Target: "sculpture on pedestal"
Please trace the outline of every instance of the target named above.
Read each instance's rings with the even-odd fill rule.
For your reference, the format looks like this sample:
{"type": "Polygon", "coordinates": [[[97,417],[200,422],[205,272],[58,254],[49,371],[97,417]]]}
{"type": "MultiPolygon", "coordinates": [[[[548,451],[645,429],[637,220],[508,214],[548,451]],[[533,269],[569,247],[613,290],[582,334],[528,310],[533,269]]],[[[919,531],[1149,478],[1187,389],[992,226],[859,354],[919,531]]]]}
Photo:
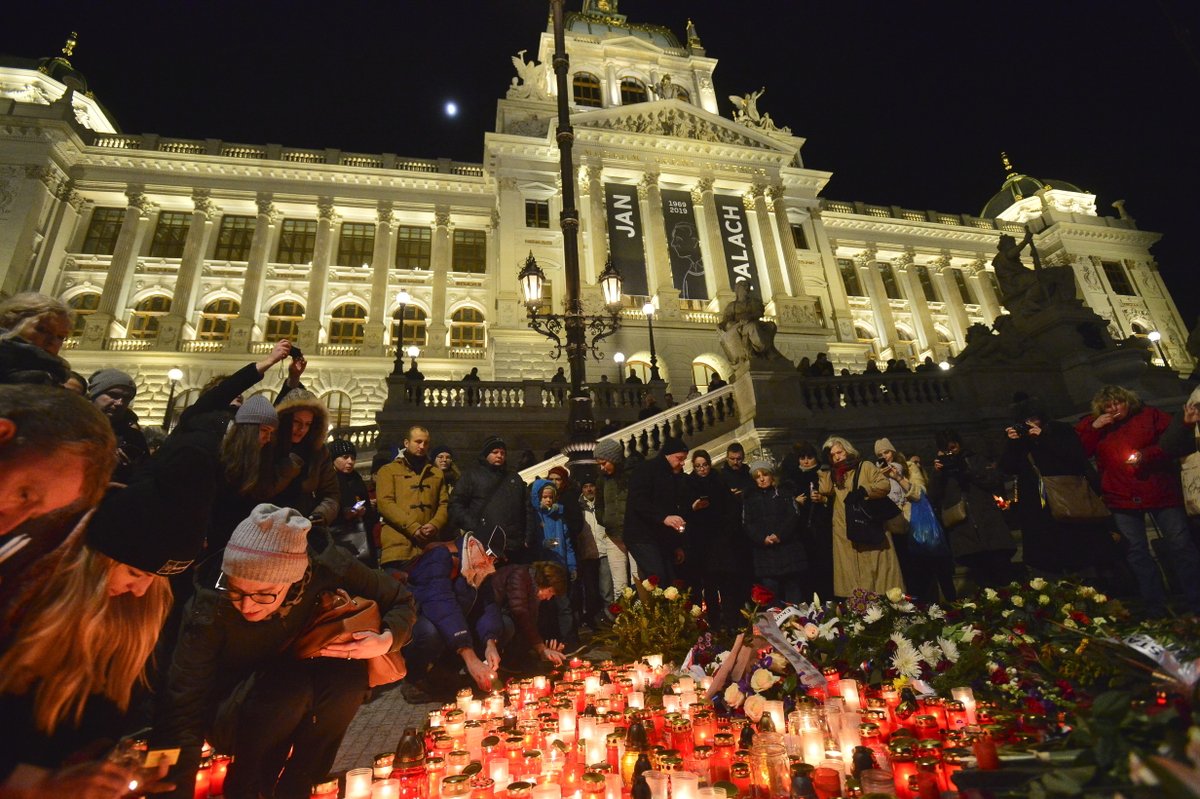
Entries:
{"type": "Polygon", "coordinates": [[[728,97],[735,107],[733,119],[746,126],[767,132],[773,132],[791,135],[790,127],[777,127],[768,113],[760,113],[757,108],[757,100],[765,91],[765,86],[756,92],[748,93],[742,96],[732,95],[728,97]]]}
{"type": "Polygon", "coordinates": [[[777,329],[775,322],[762,319],[765,311],[764,303],[760,297],[750,293],[748,282],[738,282],[735,289],[735,299],[724,307],[718,327],[721,332],[721,345],[729,361],[734,365],[746,361],[753,363],[761,361],[786,361],[785,356],[775,347],[774,340],[777,329]]]}
{"type": "Polygon", "coordinates": [[[1038,253],[1032,241],[1033,237],[1032,231],[1026,226],[1026,234],[1019,244],[1012,236],[1005,234],[1000,236],[997,247],[997,253],[992,262],[1002,294],[1001,302],[1013,316],[1027,316],[1055,306],[1078,306],[1073,267],[1042,267],[1038,253]],[[1033,268],[1025,267],[1020,258],[1020,253],[1026,246],[1030,246],[1033,268]]]}
{"type": "Polygon", "coordinates": [[[548,96],[546,89],[546,64],[533,61],[524,61],[525,50],[520,50],[517,55],[512,57],[512,62],[518,75],[512,79],[512,83],[506,95],[508,99],[547,100],[548,96]]]}

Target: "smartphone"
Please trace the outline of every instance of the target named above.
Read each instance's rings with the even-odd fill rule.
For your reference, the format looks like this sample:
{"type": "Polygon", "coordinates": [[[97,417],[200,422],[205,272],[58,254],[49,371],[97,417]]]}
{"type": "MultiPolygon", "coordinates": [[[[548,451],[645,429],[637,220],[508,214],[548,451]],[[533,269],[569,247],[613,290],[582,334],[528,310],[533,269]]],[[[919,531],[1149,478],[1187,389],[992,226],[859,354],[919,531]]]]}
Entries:
{"type": "Polygon", "coordinates": [[[366,505],[366,500],[360,500],[352,506],[352,510],[356,511],[361,509],[366,505]]]}

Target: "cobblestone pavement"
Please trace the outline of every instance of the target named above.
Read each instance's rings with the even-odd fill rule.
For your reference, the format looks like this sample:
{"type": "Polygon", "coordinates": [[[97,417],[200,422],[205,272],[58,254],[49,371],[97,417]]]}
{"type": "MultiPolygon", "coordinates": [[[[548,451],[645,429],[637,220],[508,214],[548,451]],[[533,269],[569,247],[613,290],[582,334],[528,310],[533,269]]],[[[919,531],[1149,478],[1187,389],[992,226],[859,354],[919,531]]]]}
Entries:
{"type": "Polygon", "coordinates": [[[426,723],[429,712],[440,707],[440,703],[410,704],[403,697],[400,685],[396,684],[383,690],[375,689],[373,700],[362,705],[346,733],[334,765],[334,772],[363,767],[370,767],[376,754],[394,751],[405,726],[413,726],[419,729],[426,723]]]}

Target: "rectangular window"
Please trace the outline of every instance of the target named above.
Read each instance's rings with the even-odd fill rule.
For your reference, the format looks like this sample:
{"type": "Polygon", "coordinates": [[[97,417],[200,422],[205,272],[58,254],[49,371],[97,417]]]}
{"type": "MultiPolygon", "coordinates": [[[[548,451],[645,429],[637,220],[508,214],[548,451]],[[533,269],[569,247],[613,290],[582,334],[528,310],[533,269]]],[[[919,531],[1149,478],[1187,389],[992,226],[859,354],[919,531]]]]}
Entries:
{"type": "Polygon", "coordinates": [[[938,302],[938,297],[928,266],[922,265],[916,265],[917,275],[922,291],[927,302],[938,302]]]}
{"type": "Polygon", "coordinates": [[[160,213],[153,237],[150,252],[150,257],[178,258],[182,256],[187,236],[190,219],[190,214],[186,213],[165,211],[160,213]]]}
{"type": "Polygon", "coordinates": [[[876,268],[884,285],[885,293],[888,299],[902,299],[902,297],[896,277],[891,264],[882,262],[876,262],[876,268]]]}
{"type": "Polygon", "coordinates": [[[1120,262],[1110,261],[1102,261],[1102,266],[1105,274],[1115,294],[1125,296],[1135,296],[1136,294],[1126,272],[1124,267],[1120,262]]]}
{"type": "Polygon", "coordinates": [[[798,249],[808,249],[807,238],[803,226],[799,224],[792,224],[791,229],[794,247],[798,249]]]}
{"type": "Polygon", "coordinates": [[[963,271],[961,268],[949,270],[953,273],[954,281],[957,286],[962,302],[966,304],[974,304],[974,300],[972,296],[963,271]]]}
{"type": "Polygon", "coordinates": [[[339,243],[337,264],[344,266],[369,266],[372,259],[375,235],[375,224],[346,222],[342,224],[339,243]]]}
{"type": "Polygon", "coordinates": [[[431,263],[431,229],[427,227],[403,226],[398,226],[396,230],[396,268],[400,269],[421,270],[429,270],[431,263]]]}
{"type": "Polygon", "coordinates": [[[984,274],[986,275],[995,297],[999,300],[1003,295],[995,272],[991,270],[984,270],[984,274]]]}
{"type": "Polygon", "coordinates": [[[484,231],[461,229],[457,229],[453,231],[452,271],[476,274],[482,274],[486,272],[486,235],[484,231]]]}
{"type": "Polygon", "coordinates": [[[311,220],[285,219],[282,223],[277,254],[277,263],[292,264],[307,264],[311,262],[313,257],[317,227],[317,221],[311,220]]]}
{"type": "Polygon", "coordinates": [[[525,226],[528,228],[549,228],[549,201],[525,200],[525,226]]]}
{"type": "Polygon", "coordinates": [[[216,248],[213,256],[215,260],[228,261],[248,261],[251,244],[256,224],[255,217],[245,216],[224,216],[221,221],[216,248]]]}
{"type": "Polygon", "coordinates": [[[104,255],[109,255],[113,254],[124,216],[124,209],[118,208],[96,208],[93,212],[82,249],[84,253],[104,255]]]}
{"type": "Polygon", "coordinates": [[[847,295],[861,297],[867,296],[863,290],[859,276],[856,262],[851,259],[837,259],[838,266],[847,295]]]}

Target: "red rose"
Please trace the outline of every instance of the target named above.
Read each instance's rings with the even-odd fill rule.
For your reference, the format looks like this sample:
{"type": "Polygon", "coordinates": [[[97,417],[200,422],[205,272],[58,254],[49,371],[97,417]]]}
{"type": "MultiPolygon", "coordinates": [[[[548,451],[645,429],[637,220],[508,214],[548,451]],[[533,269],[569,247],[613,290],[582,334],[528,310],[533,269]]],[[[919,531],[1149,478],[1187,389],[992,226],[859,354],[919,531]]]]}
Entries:
{"type": "Polygon", "coordinates": [[[623,609],[620,604],[614,603],[608,607],[610,613],[615,616],[620,614],[623,609]]]}
{"type": "Polygon", "coordinates": [[[751,599],[755,604],[762,605],[769,605],[775,598],[774,592],[761,585],[753,585],[751,592],[751,599]]]}
{"type": "Polygon", "coordinates": [[[1013,632],[1019,635],[1023,635],[1026,633],[1026,629],[1025,625],[1017,623],[1013,627],[1013,632]]]}
{"type": "Polygon", "coordinates": [[[658,587],[660,580],[657,575],[651,575],[646,578],[650,585],[654,587],[658,587]]]}
{"type": "Polygon", "coordinates": [[[1090,617],[1086,614],[1080,611],[1073,611],[1070,616],[1072,620],[1082,625],[1091,625],[1092,622],[1090,617]]]}
{"type": "Polygon", "coordinates": [[[995,685],[1001,685],[1006,684],[1009,680],[1007,672],[1002,666],[993,671],[989,678],[991,683],[995,685]]]}

